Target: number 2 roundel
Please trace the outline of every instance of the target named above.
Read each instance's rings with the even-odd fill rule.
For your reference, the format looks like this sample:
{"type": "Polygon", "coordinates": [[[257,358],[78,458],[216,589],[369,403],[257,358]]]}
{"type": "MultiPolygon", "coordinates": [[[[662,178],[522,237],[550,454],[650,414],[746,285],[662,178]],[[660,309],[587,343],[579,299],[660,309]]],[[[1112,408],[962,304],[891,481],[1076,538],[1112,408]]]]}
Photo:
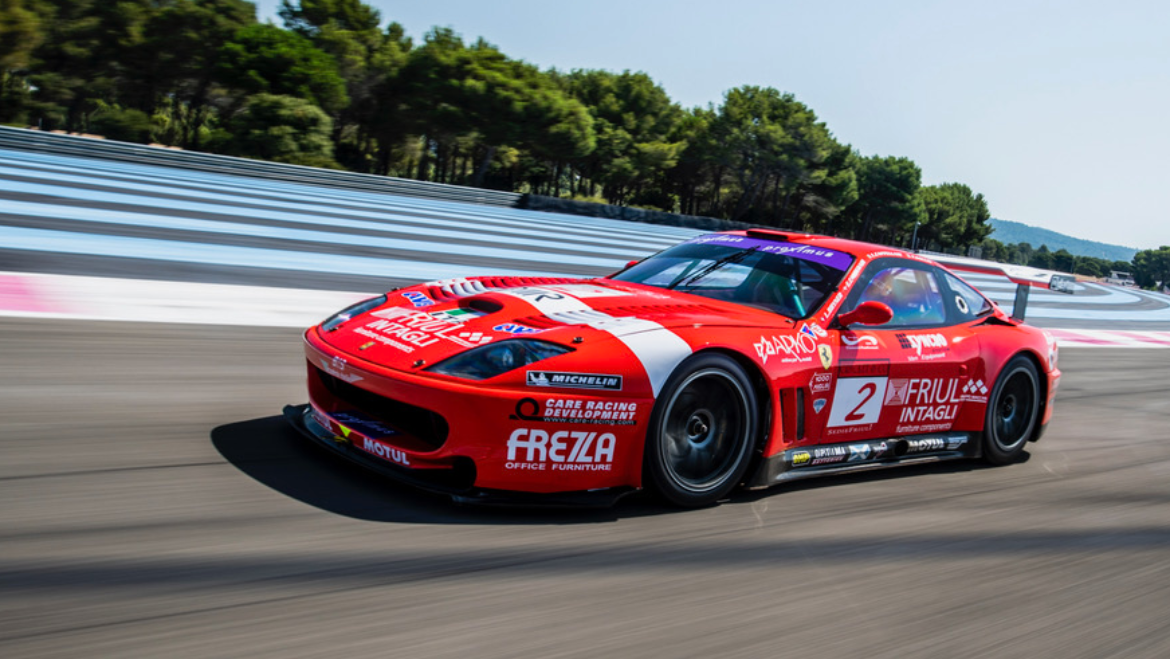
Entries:
{"type": "Polygon", "coordinates": [[[876,423],[880,416],[888,379],[887,377],[862,377],[860,378],[843,378],[838,380],[834,394],[828,423],[828,427],[859,425],[876,423]]]}

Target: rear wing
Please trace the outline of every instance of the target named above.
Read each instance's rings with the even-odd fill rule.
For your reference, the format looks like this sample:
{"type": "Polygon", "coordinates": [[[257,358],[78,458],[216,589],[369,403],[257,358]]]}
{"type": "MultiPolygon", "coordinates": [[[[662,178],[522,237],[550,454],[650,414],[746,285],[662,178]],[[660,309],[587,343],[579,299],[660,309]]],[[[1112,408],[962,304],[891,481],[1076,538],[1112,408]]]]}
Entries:
{"type": "Polygon", "coordinates": [[[1043,288],[1066,294],[1074,294],[1075,277],[1053,271],[942,254],[926,254],[927,257],[955,271],[991,274],[1002,276],[1017,284],[1017,288],[1012,313],[1013,318],[1024,321],[1030,288],[1035,287],[1043,288]]]}

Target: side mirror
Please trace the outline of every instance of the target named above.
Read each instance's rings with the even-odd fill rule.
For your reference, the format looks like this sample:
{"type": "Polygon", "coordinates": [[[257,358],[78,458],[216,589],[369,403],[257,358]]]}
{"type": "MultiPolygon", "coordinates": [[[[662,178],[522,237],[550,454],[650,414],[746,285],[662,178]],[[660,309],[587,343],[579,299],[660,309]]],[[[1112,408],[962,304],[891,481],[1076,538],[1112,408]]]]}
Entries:
{"type": "Polygon", "coordinates": [[[871,300],[862,303],[852,311],[839,315],[836,320],[844,327],[856,324],[871,325],[881,325],[890,322],[893,317],[893,312],[887,304],[871,300]]]}
{"type": "Polygon", "coordinates": [[[640,263],[640,260],[631,260],[626,264],[625,268],[627,269],[632,267],[640,263]]]}

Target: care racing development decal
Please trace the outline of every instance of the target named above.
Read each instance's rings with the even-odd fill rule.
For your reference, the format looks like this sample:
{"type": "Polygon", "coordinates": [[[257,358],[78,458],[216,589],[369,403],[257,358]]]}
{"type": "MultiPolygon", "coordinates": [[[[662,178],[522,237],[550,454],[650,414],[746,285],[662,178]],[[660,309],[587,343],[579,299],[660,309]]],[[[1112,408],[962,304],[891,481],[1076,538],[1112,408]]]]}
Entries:
{"type": "Polygon", "coordinates": [[[546,471],[611,471],[616,445],[615,434],[584,431],[557,431],[552,433],[537,429],[520,428],[513,431],[507,441],[507,461],[504,468],[511,470],[546,471]]]}
{"type": "Polygon", "coordinates": [[[627,425],[635,425],[638,406],[636,402],[611,400],[598,400],[551,397],[541,401],[531,398],[523,398],[516,404],[515,413],[509,418],[531,421],[576,423],[582,424],[627,425]]]}

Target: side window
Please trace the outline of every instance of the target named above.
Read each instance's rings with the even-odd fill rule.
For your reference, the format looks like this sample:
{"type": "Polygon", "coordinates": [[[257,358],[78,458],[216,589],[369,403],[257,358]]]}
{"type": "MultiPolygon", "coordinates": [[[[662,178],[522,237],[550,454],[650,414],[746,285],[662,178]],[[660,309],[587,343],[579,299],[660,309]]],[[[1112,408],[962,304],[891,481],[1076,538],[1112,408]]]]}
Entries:
{"type": "Polygon", "coordinates": [[[989,313],[992,309],[991,303],[980,293],[957,277],[949,273],[944,273],[947,284],[954,296],[954,304],[962,321],[970,320],[989,313]]]}
{"type": "Polygon", "coordinates": [[[856,304],[871,300],[886,303],[894,313],[889,325],[900,327],[927,326],[944,324],[946,319],[946,304],[935,274],[928,270],[902,266],[880,268],[866,284],[856,304]]]}

